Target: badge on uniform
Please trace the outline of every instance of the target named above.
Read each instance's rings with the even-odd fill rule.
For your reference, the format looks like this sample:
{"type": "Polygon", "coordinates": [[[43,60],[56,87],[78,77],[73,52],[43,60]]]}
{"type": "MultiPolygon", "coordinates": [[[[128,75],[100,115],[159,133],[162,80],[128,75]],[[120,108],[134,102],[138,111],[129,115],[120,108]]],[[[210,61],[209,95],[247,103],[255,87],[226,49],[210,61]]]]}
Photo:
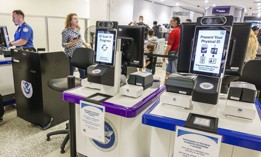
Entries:
{"type": "Polygon", "coordinates": [[[24,29],[23,27],[23,32],[28,32],[28,28],[26,26],[24,29]]]}

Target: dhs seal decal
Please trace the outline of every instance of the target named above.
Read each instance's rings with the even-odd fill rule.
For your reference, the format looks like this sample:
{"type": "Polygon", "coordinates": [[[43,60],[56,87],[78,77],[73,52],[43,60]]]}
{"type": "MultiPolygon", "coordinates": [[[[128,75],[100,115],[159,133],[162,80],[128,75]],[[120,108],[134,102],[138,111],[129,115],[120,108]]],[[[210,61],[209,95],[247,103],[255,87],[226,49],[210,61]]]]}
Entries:
{"type": "Polygon", "coordinates": [[[94,74],[98,74],[102,71],[100,69],[96,69],[91,72],[94,74]]]}
{"type": "Polygon", "coordinates": [[[33,94],[33,89],[32,84],[23,80],[21,82],[21,88],[22,92],[26,98],[31,98],[33,94]]]}
{"type": "Polygon", "coordinates": [[[111,122],[107,119],[105,121],[105,143],[102,143],[102,142],[91,139],[91,141],[96,148],[102,151],[107,152],[113,151],[116,147],[118,142],[118,135],[116,129],[111,122]]]}

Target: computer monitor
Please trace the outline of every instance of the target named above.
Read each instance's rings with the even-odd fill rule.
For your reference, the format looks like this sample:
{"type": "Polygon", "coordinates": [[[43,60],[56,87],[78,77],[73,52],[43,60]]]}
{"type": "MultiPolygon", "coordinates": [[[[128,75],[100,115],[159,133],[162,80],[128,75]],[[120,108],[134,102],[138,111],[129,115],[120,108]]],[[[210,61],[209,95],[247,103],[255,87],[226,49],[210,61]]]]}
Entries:
{"type": "Polygon", "coordinates": [[[195,39],[193,45],[191,61],[190,68],[190,72],[196,74],[213,77],[215,77],[219,78],[223,76],[222,74],[224,73],[226,60],[228,47],[229,47],[229,42],[231,30],[231,26],[197,26],[195,30],[195,39]]]}
{"type": "Polygon", "coordinates": [[[240,76],[242,74],[245,57],[247,50],[249,38],[251,27],[251,23],[234,23],[233,26],[230,44],[230,46],[227,59],[225,74],[226,75],[240,76]]]}
{"type": "Polygon", "coordinates": [[[103,29],[99,28],[101,29],[96,29],[95,48],[96,53],[95,54],[95,63],[105,65],[114,65],[114,60],[116,48],[115,46],[117,37],[117,30],[115,29],[103,29]]]}
{"type": "Polygon", "coordinates": [[[118,28],[118,37],[122,39],[121,43],[122,59],[122,64],[127,66],[143,68],[143,64],[144,44],[144,38],[145,38],[144,34],[145,30],[144,27],[138,26],[119,25],[118,28]]]}
{"type": "Polygon", "coordinates": [[[5,48],[9,48],[10,43],[7,27],[5,26],[0,26],[0,47],[5,48]]]}
{"type": "Polygon", "coordinates": [[[181,31],[180,40],[179,51],[178,60],[177,71],[180,72],[188,73],[189,71],[190,64],[191,58],[192,47],[193,43],[194,33],[196,25],[196,23],[182,23],[181,26],[181,31]]]}

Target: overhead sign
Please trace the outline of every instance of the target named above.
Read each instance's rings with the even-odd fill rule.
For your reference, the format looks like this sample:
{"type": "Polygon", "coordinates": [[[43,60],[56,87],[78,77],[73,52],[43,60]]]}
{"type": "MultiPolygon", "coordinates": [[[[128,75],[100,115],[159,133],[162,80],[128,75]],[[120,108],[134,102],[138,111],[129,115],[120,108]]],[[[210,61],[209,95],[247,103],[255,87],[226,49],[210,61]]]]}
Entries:
{"type": "MultiPolygon", "coordinates": [[[[181,127],[177,127],[175,140],[174,151],[173,157],[219,157],[221,142],[221,138],[223,138],[219,135],[204,132],[196,130],[181,127]]],[[[205,121],[204,124],[206,123],[205,121]]]]}
{"type": "Polygon", "coordinates": [[[173,15],[174,16],[190,16],[190,12],[184,12],[180,11],[176,12],[174,10],[173,15]]]}
{"type": "Polygon", "coordinates": [[[230,7],[228,6],[216,6],[218,7],[213,7],[212,12],[212,14],[229,14],[230,12],[230,7]]]}

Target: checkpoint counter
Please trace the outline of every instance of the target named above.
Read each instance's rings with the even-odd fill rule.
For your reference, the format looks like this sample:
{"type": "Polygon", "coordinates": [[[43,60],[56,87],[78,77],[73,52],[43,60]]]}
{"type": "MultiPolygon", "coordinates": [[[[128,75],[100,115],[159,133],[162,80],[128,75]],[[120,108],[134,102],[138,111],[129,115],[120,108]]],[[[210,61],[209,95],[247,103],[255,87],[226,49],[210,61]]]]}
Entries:
{"type": "MultiPolygon", "coordinates": [[[[225,116],[224,112],[225,108],[225,100],[220,100],[218,106],[218,115],[219,121],[218,125],[217,134],[222,136],[222,140],[219,157],[244,157],[248,156],[255,157],[261,157],[261,107],[260,103],[256,99],[255,105],[257,114],[253,120],[249,120],[240,118],[232,117],[225,116]]],[[[175,135],[176,127],[179,126],[184,127],[188,116],[192,111],[191,109],[187,109],[160,103],[162,102],[157,101],[148,111],[143,115],[142,122],[144,124],[152,127],[151,138],[150,157],[173,157],[175,141],[175,135]]]]}
{"type": "Polygon", "coordinates": [[[93,94],[99,91],[92,89],[87,89],[84,87],[80,87],[65,91],[63,94],[63,99],[70,102],[75,103],[76,107],[76,140],[77,152],[83,155],[90,157],[96,157],[100,156],[105,157],[141,157],[148,156],[149,150],[150,132],[150,128],[146,126],[142,125],[141,121],[142,115],[148,107],[156,101],[159,97],[164,90],[165,92],[165,86],[158,88],[148,88],[140,97],[135,99],[130,97],[120,95],[119,93],[101,103],[101,106],[104,106],[106,111],[105,116],[105,143],[99,142],[83,135],[81,131],[81,123],[80,114],[81,110],[80,105],[80,101],[93,94]]]}
{"type": "Polygon", "coordinates": [[[14,96],[14,86],[13,79],[12,62],[11,57],[6,57],[6,55],[0,49],[0,76],[1,74],[0,80],[1,84],[0,85],[0,95],[2,96],[3,100],[3,104],[6,105],[14,104],[15,103],[14,96]]]}
{"type": "Polygon", "coordinates": [[[69,65],[67,57],[65,56],[63,52],[39,52],[39,53],[27,51],[19,50],[14,50],[11,52],[12,58],[12,67],[14,79],[15,95],[17,112],[17,116],[33,124],[38,126],[43,129],[47,129],[48,127],[53,126],[62,122],[68,119],[68,108],[64,107],[68,104],[61,100],[61,93],[53,90],[48,87],[48,81],[55,78],[59,78],[66,77],[69,73],[69,65]]]}

